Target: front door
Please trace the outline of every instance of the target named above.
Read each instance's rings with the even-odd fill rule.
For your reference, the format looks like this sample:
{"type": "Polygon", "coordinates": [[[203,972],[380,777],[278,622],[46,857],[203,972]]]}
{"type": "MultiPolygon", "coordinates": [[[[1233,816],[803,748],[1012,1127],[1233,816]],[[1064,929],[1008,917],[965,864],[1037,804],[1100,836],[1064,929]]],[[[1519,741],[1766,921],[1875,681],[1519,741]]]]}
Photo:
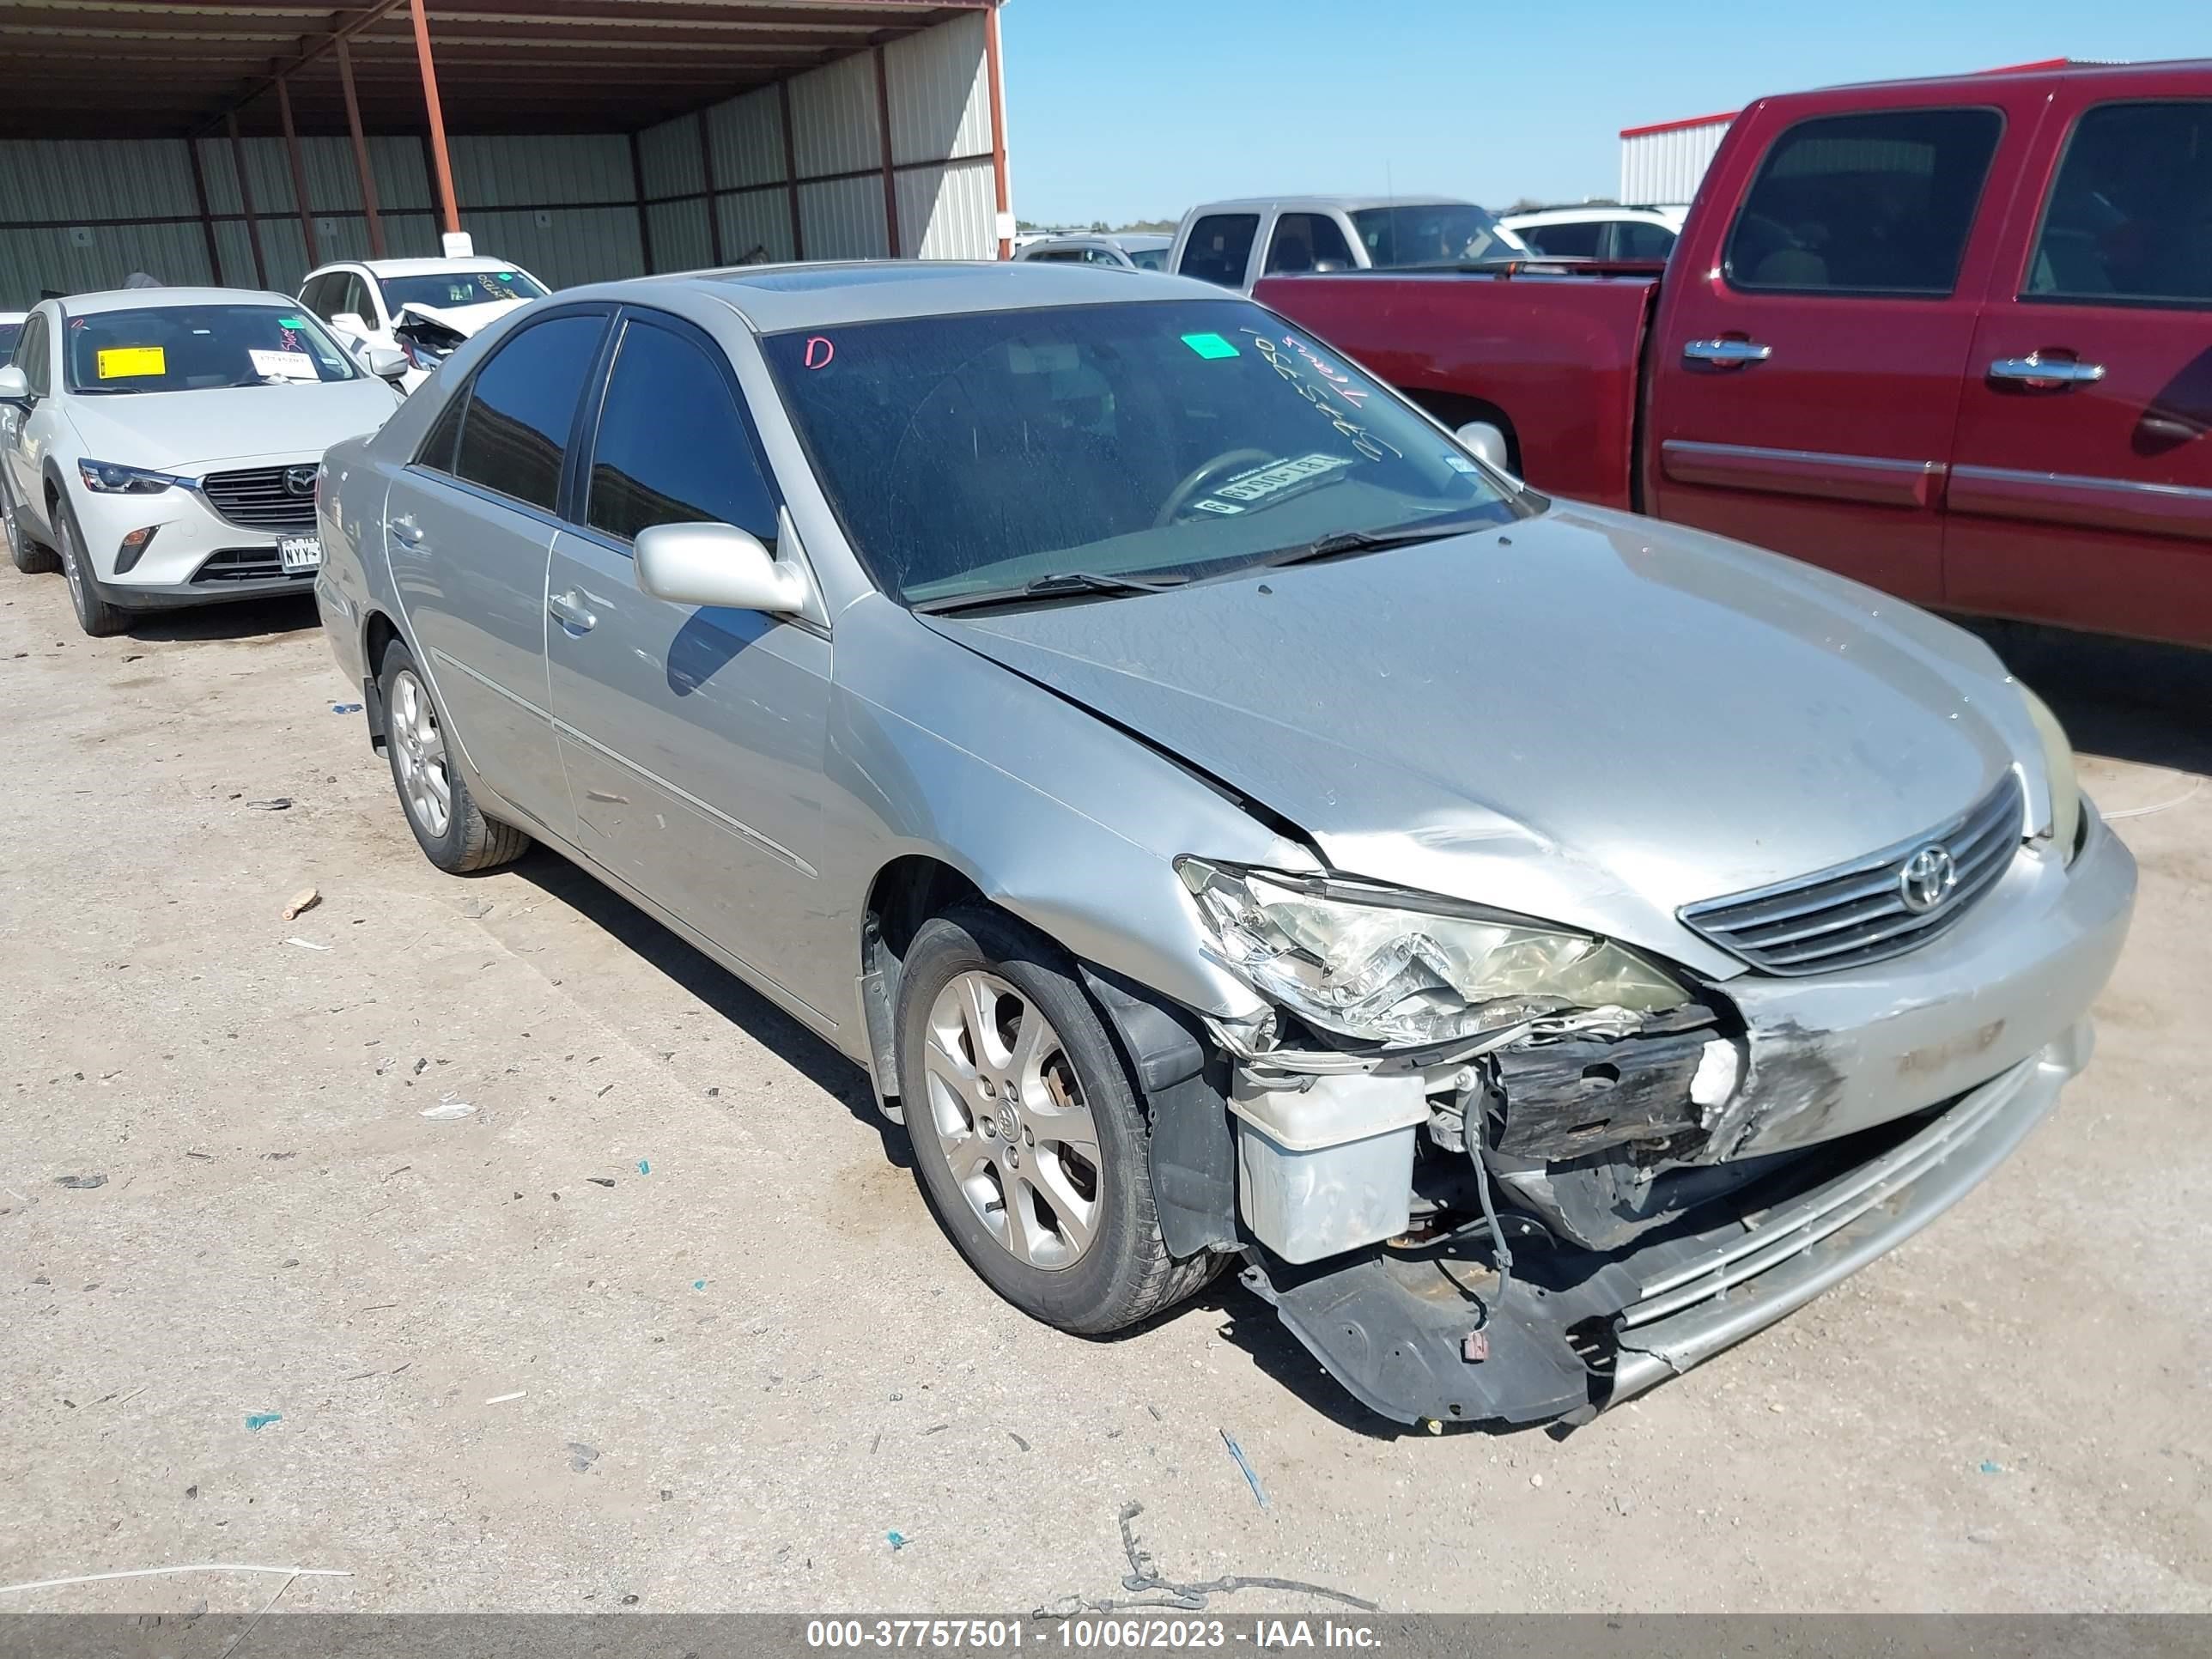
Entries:
{"type": "Polygon", "coordinates": [[[23,369],[33,400],[29,408],[0,408],[0,456],[4,458],[7,489],[28,527],[37,530],[42,539],[51,540],[51,528],[46,526],[42,471],[58,413],[53,404],[51,334],[46,313],[35,311],[26,321],[12,360],[23,369]]]}
{"type": "Polygon", "coordinates": [[[2056,167],[2021,198],[1977,337],[1960,419],[1944,550],[1947,599],[1960,608],[2111,632],[2212,646],[2212,106],[2198,70],[2161,88],[2154,76],[2132,77],[2128,100],[2095,102],[2087,92],[2063,88],[2051,118],[2067,136],[2056,167]]]}
{"type": "Polygon", "coordinates": [[[571,825],[568,793],[552,732],[546,678],[546,578],[568,448],[610,317],[605,308],[556,314],[519,330],[504,340],[440,418],[387,507],[386,543],[403,611],[450,729],[477,775],[520,815],[564,836],[571,825]]]}
{"type": "Polygon", "coordinates": [[[1740,176],[1708,182],[1706,202],[1742,201],[1731,223],[1694,217],[1695,242],[1672,262],[1651,353],[1651,509],[1660,515],[1789,554],[1922,602],[1942,599],[1942,489],[1974,324],[1973,285],[1961,283],[1979,202],[2007,124],[1999,108],[1877,108],[1797,121],[1737,165],[1740,176]]]}
{"type": "Polygon", "coordinates": [[[663,602],[635,586],[630,548],[634,537],[655,524],[731,523],[775,547],[779,531],[778,503],[721,347],[672,317],[632,310],[621,324],[576,517],[554,544],[547,596],[551,700],[574,812],[576,847],[620,881],[679,916],[722,950],[816,1011],[827,1028],[849,997],[859,960],[824,964],[800,943],[820,935],[824,908],[816,865],[832,647],[820,621],[663,602]]]}

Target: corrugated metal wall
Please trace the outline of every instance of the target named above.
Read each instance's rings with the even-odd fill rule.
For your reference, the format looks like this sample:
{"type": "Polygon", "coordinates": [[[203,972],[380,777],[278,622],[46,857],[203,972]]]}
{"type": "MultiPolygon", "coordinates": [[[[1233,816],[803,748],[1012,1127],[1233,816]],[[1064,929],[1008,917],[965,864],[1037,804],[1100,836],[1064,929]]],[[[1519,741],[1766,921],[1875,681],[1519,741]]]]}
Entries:
{"type": "MultiPolygon", "coordinates": [[[[556,287],[636,275],[651,267],[669,271],[745,258],[994,258],[997,228],[983,15],[978,12],[889,45],[882,53],[899,247],[890,246],[875,52],[866,52],[794,78],[787,85],[792,133],[784,134],[785,88],[767,88],[638,134],[636,170],[624,135],[454,137],[451,149],[463,223],[482,253],[513,260],[556,287]],[[792,191],[786,155],[797,159],[798,190],[792,191]]],[[[187,141],[0,141],[0,308],[22,308],[48,291],[69,293],[117,285],[138,270],[172,283],[256,284],[254,257],[230,142],[219,137],[196,143],[221,270],[211,269],[187,141]]],[[[281,138],[252,137],[240,143],[268,286],[295,291],[310,264],[286,148],[281,138]]],[[[389,256],[433,255],[440,247],[425,141],[406,134],[370,138],[371,168],[389,256]]],[[[309,207],[322,260],[368,257],[368,231],[349,139],[313,137],[301,141],[309,207]]]]}
{"type": "Polygon", "coordinates": [[[1701,179],[1731,123],[1723,119],[1699,125],[1626,137],[1621,141],[1620,201],[1631,204],[1686,204],[1693,198],[1701,179]]]}

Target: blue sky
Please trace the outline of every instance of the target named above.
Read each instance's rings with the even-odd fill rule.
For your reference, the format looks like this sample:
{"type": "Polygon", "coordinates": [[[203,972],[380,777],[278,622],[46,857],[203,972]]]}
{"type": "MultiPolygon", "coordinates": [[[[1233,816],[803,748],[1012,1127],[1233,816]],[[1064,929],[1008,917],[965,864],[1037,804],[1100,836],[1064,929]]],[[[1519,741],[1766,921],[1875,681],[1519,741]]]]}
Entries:
{"type": "Polygon", "coordinates": [[[1859,80],[1947,73],[2057,57],[2133,59],[2212,56],[2212,0],[1524,0],[1510,7],[1441,0],[1008,0],[1002,15],[1015,209],[1036,222],[1172,217],[1199,200],[1268,191],[1436,191],[1499,206],[1523,195],[1562,202],[1616,191],[1620,128],[1733,109],[1759,94],[1859,80]]]}

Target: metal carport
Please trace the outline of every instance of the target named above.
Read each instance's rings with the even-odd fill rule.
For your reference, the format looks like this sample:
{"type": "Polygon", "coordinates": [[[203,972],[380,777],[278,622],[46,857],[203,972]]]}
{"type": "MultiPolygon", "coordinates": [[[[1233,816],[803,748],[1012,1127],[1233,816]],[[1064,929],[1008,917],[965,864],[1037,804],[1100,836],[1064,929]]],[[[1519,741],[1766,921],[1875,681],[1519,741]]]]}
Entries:
{"type": "Polygon", "coordinates": [[[141,269],[164,281],[293,288],[310,266],[332,258],[437,253],[442,231],[468,231],[478,251],[517,261],[556,285],[752,258],[1004,256],[1011,226],[997,0],[0,0],[0,307],[116,283],[141,269]]]}

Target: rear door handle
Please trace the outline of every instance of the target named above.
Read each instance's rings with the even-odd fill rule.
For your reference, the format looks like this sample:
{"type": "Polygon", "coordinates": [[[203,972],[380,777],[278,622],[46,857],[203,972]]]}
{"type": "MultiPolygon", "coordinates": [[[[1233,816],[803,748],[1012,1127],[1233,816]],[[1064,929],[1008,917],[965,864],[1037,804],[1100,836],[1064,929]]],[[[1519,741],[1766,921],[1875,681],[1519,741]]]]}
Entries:
{"type": "Polygon", "coordinates": [[[2070,358],[2045,358],[2038,352],[2022,357],[1999,359],[1990,364],[1987,374],[1993,380],[2020,383],[2040,388],[2056,389],[2073,385],[2095,383],[2106,378],[2106,366],[2070,358]]]}
{"type": "Polygon", "coordinates": [[[564,593],[549,595],[546,603],[548,613],[573,632],[580,633],[588,631],[596,625],[597,617],[576,590],[572,589],[564,593]]]}
{"type": "Polygon", "coordinates": [[[425,538],[425,533],[410,516],[401,516],[388,520],[387,528],[392,538],[410,550],[421,550],[425,538]]]}
{"type": "Polygon", "coordinates": [[[1746,339],[1727,338],[1709,338],[1686,342],[1681,353],[1685,360],[1723,366],[1741,366],[1768,360],[1772,355],[1771,348],[1766,344],[1746,339]]]}

